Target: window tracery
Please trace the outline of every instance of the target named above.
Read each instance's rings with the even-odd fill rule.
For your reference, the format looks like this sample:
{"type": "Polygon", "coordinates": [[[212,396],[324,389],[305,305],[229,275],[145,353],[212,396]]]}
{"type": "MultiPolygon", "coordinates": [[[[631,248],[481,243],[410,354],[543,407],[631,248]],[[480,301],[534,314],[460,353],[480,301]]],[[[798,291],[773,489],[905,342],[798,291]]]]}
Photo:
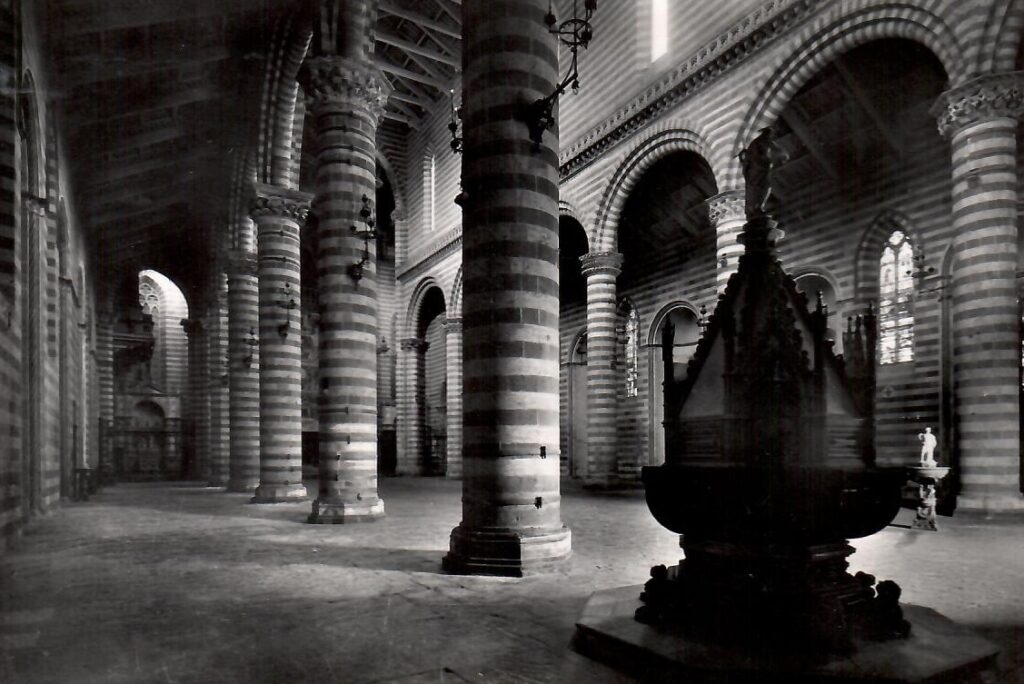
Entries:
{"type": "Polygon", "coordinates": [[[883,250],[879,265],[879,303],[878,324],[879,364],[901,363],[913,360],[913,336],[914,320],[912,303],[913,287],[913,247],[908,237],[899,229],[892,233],[883,250]]]}

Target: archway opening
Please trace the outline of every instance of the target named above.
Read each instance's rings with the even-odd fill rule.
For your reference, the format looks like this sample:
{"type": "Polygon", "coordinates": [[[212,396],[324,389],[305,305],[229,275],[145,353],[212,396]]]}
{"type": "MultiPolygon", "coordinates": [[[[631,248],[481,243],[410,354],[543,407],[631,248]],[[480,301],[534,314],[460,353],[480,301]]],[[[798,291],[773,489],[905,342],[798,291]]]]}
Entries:
{"type": "Polygon", "coordinates": [[[649,370],[651,398],[649,404],[649,432],[650,436],[649,465],[659,465],[665,462],[665,403],[664,382],[667,374],[677,383],[685,379],[688,363],[696,349],[701,333],[701,322],[698,312],[689,304],[678,302],[666,306],[656,317],[646,344],[651,351],[649,355],[649,370]],[[673,330],[672,354],[670,368],[663,353],[665,328],[670,325],[673,330]]]}
{"type": "Polygon", "coordinates": [[[586,474],[587,445],[587,377],[585,332],[581,336],[580,330],[585,328],[587,321],[587,287],[580,260],[589,250],[588,239],[583,226],[573,217],[564,214],[559,217],[559,320],[561,356],[562,360],[559,379],[562,434],[561,452],[566,472],[572,477],[582,477],[586,474]]]}
{"type": "MultiPolygon", "coordinates": [[[[663,312],[674,303],[712,301],[716,286],[716,236],[708,218],[707,200],[719,191],[710,165],[699,155],[690,151],[676,151],[666,155],[652,164],[641,176],[624,203],[618,233],[619,250],[623,256],[622,272],[617,282],[622,303],[619,308],[615,359],[617,394],[617,448],[618,476],[625,481],[637,477],[641,465],[664,460],[663,422],[662,356],[660,340],[638,332],[650,329],[654,312],[663,312]]],[[[680,321],[679,344],[684,340],[682,329],[693,326],[680,321]]],[[[683,361],[684,348],[679,348],[676,360],[683,361]]]]}
{"type": "Polygon", "coordinates": [[[421,299],[417,326],[417,337],[420,342],[422,358],[417,375],[417,400],[421,425],[421,470],[429,475],[445,475],[447,468],[447,350],[445,326],[446,310],[444,295],[439,287],[431,287],[421,299]]]}
{"type": "Polygon", "coordinates": [[[180,394],[187,384],[187,338],[180,322],[189,317],[189,309],[184,295],[174,282],[156,270],[146,269],[138,273],[138,297],[142,313],[152,319],[153,349],[148,371],[150,385],[167,394],[180,394]]]}
{"type": "MultiPolygon", "coordinates": [[[[939,135],[931,107],[946,86],[946,74],[938,58],[924,45],[906,39],[888,38],[868,42],[835,57],[797,91],[774,122],[777,141],[789,158],[774,171],[772,189],[786,236],[779,249],[787,269],[832,273],[838,281],[855,280],[847,299],[831,302],[831,326],[840,337],[847,317],[864,313],[868,306],[896,302],[900,309],[900,353],[892,355],[881,345],[877,352],[876,451],[880,464],[903,464],[916,445],[916,433],[939,422],[941,390],[937,382],[924,386],[922,377],[938,378],[940,361],[934,353],[916,354],[915,350],[936,347],[940,336],[939,297],[916,276],[930,267],[940,268],[941,246],[950,239],[950,149],[939,135]],[[893,231],[879,231],[877,217],[898,212],[914,229],[915,261],[886,271],[883,251],[893,231]],[[891,297],[881,291],[885,277],[901,285],[891,297]]],[[[798,281],[813,308],[815,290],[834,291],[823,279],[807,277],[798,281]]]]}

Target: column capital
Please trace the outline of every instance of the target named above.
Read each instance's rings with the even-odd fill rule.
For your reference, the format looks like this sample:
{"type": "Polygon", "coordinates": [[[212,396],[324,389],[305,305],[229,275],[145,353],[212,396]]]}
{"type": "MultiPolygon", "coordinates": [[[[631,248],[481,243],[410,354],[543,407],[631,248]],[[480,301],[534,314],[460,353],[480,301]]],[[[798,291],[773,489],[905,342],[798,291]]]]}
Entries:
{"type": "Polygon", "coordinates": [[[447,332],[452,333],[462,333],[462,317],[451,317],[446,319],[444,325],[447,332]]]}
{"type": "Polygon", "coordinates": [[[723,221],[736,219],[745,220],[745,193],[739,188],[722,192],[707,199],[706,204],[711,225],[716,226],[723,221]]]}
{"type": "Polygon", "coordinates": [[[338,56],[322,56],[307,59],[304,66],[304,83],[308,107],[311,111],[325,106],[338,105],[347,105],[354,101],[364,104],[377,122],[382,115],[392,88],[382,71],[374,65],[338,56]]]}
{"type": "Polygon", "coordinates": [[[948,138],[959,129],[977,122],[995,118],[1010,118],[1019,120],[1024,112],[1024,72],[1007,72],[980,76],[941,94],[931,109],[932,114],[936,116],[940,134],[948,138]]]}
{"type": "Polygon", "coordinates": [[[616,276],[620,273],[623,259],[623,255],[616,252],[590,252],[580,257],[580,261],[582,265],[582,272],[585,277],[601,274],[616,276]]]}
{"type": "Polygon", "coordinates": [[[249,212],[253,218],[268,216],[291,218],[303,222],[307,217],[313,197],[311,194],[262,183],[252,183],[252,195],[249,212]]]}
{"type": "Polygon", "coordinates": [[[407,351],[425,352],[429,346],[429,344],[426,340],[419,338],[411,337],[402,339],[400,342],[401,349],[407,351]]]}
{"type": "Polygon", "coordinates": [[[229,277],[237,275],[250,275],[255,276],[257,272],[257,255],[253,252],[245,250],[237,250],[233,249],[226,252],[224,260],[224,270],[229,277]]]}

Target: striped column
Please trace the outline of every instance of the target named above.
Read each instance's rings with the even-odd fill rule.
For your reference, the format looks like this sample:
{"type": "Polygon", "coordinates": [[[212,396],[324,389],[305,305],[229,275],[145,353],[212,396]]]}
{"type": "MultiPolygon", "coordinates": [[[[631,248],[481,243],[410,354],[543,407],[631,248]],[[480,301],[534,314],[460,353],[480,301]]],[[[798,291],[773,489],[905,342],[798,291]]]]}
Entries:
{"type": "Polygon", "coordinates": [[[273,503],[304,498],[307,493],[302,481],[301,355],[300,286],[300,230],[306,218],[311,197],[305,193],[257,183],[250,214],[257,226],[259,316],[260,482],[252,499],[252,503],[273,503]]]}
{"type": "Polygon", "coordinates": [[[462,465],[463,405],[462,391],[463,385],[463,343],[461,318],[448,318],[445,323],[446,335],[446,361],[447,385],[446,403],[447,463],[446,476],[453,479],[462,477],[463,470],[462,465]]]}
{"type": "Polygon", "coordinates": [[[1017,176],[1015,156],[1017,123],[1024,110],[1024,73],[985,75],[942,95],[936,105],[940,132],[951,140],[952,176],[953,265],[951,274],[954,414],[961,487],[957,508],[993,511],[1024,508],[1020,492],[1019,411],[1018,373],[1021,361],[1020,323],[1017,305],[1017,176]]]}
{"type": "Polygon", "coordinates": [[[207,479],[208,473],[209,423],[208,425],[206,348],[204,324],[200,318],[192,318],[181,321],[188,340],[188,381],[185,412],[191,433],[191,459],[184,474],[187,479],[207,479]]]}
{"type": "Polygon", "coordinates": [[[737,271],[739,258],[745,248],[737,241],[745,222],[744,194],[737,189],[723,192],[708,199],[707,204],[710,222],[716,231],[716,275],[717,293],[723,293],[731,275],[737,271]]]}
{"type": "Polygon", "coordinates": [[[399,458],[400,471],[404,473],[425,474],[426,470],[424,438],[425,412],[425,355],[429,345],[426,341],[420,338],[406,338],[401,340],[401,348],[405,363],[405,398],[402,423],[404,427],[405,440],[403,452],[399,458]]]}
{"type": "Polygon", "coordinates": [[[320,488],[308,522],[339,523],[374,520],[384,515],[383,503],[377,492],[377,287],[375,239],[363,239],[358,232],[371,229],[367,219],[359,214],[365,206],[372,207],[376,191],[376,130],[390,88],[380,70],[360,60],[331,55],[307,60],[309,107],[317,126],[317,170],[318,260],[320,319],[319,376],[322,384],[319,404],[320,488]]]}
{"type": "Polygon", "coordinates": [[[571,533],[561,520],[559,470],[559,322],[557,130],[544,132],[541,145],[534,146],[523,118],[525,105],[549,94],[555,88],[558,43],[544,22],[548,0],[464,0],[463,4],[463,176],[469,198],[463,208],[464,375],[462,523],[453,530],[444,568],[457,573],[517,575],[551,568],[571,556],[571,533]]]}
{"type": "Polygon", "coordinates": [[[618,377],[614,367],[614,356],[616,344],[616,306],[617,302],[616,279],[621,270],[623,255],[613,252],[593,252],[581,256],[582,272],[587,280],[587,459],[586,470],[581,474],[586,487],[607,487],[615,484],[617,435],[617,409],[618,377]]]}
{"type": "Polygon", "coordinates": [[[215,277],[216,291],[212,302],[208,340],[209,348],[209,357],[208,361],[209,375],[208,382],[210,401],[210,470],[209,487],[223,487],[227,485],[229,477],[229,396],[227,359],[228,335],[227,286],[226,277],[218,272],[215,277]]]}
{"type": "Polygon", "coordinates": [[[113,452],[111,438],[114,416],[113,342],[113,316],[108,306],[104,306],[98,317],[96,328],[96,374],[98,379],[99,455],[95,466],[98,470],[98,476],[105,482],[112,481],[114,474],[113,452]]]}
{"type": "Polygon", "coordinates": [[[255,253],[239,251],[230,255],[228,280],[229,338],[229,401],[230,443],[228,491],[253,493],[260,481],[260,399],[258,330],[259,326],[259,296],[255,253]]]}

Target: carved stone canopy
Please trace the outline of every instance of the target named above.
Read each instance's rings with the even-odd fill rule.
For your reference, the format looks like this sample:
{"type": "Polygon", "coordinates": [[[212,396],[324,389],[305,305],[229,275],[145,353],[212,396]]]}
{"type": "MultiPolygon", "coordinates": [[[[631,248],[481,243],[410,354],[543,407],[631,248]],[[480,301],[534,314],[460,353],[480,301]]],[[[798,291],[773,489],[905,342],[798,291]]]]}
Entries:
{"type": "Polygon", "coordinates": [[[623,258],[622,254],[615,252],[590,252],[580,257],[582,268],[582,274],[586,277],[601,274],[616,276],[621,272],[623,258]]]}
{"type": "Polygon", "coordinates": [[[939,133],[948,138],[959,129],[978,122],[996,118],[1011,118],[1019,120],[1024,112],[1024,72],[1006,72],[1006,73],[983,75],[943,93],[932,107],[932,112],[937,118],[939,133]]]}
{"type": "Polygon", "coordinates": [[[311,111],[324,106],[346,105],[355,101],[364,104],[378,122],[382,115],[391,91],[392,87],[379,68],[353,60],[336,56],[324,56],[307,59],[303,68],[302,77],[308,106],[311,111]]]}
{"type": "Polygon", "coordinates": [[[268,216],[291,218],[303,223],[308,215],[313,196],[310,194],[261,183],[253,183],[253,195],[250,207],[250,214],[254,219],[259,217],[268,216]]]}
{"type": "Polygon", "coordinates": [[[745,219],[744,203],[745,199],[742,190],[728,190],[711,197],[706,202],[710,222],[714,227],[724,220],[745,219]]]}

